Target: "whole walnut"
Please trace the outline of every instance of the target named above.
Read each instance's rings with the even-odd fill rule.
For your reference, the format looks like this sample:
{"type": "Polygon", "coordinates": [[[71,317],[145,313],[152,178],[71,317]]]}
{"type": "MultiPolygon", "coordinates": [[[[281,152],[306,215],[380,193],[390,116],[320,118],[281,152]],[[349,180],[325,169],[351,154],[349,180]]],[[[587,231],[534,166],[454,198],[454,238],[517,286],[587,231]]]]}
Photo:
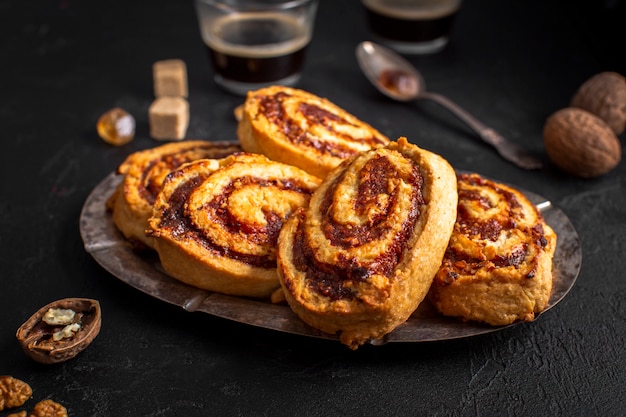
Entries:
{"type": "Polygon", "coordinates": [[[591,113],[578,108],[569,107],[556,112],[547,119],[543,132],[545,149],[549,157],[558,167],[571,174],[585,178],[591,178],[605,174],[617,166],[621,159],[621,145],[615,133],[603,120],[591,113]]]}
{"type": "Polygon", "coordinates": [[[585,110],[594,114],[604,120],[615,133],[619,136],[626,128],[626,78],[615,72],[606,71],[593,76],[583,83],[574,95],[571,101],[571,106],[585,110]]]}

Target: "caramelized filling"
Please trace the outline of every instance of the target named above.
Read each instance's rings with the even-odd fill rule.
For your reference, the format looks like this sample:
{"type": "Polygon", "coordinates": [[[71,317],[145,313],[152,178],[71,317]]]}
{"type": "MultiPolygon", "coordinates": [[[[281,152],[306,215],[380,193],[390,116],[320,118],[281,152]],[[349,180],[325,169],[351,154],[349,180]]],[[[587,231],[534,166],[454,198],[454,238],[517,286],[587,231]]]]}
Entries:
{"type": "MultiPolygon", "coordinates": [[[[277,126],[291,142],[297,145],[310,147],[321,153],[344,159],[358,152],[344,144],[328,141],[309,134],[299,125],[292,118],[288,117],[282,103],[287,98],[291,96],[283,92],[270,96],[260,96],[259,101],[261,111],[269,121],[277,126]]],[[[308,125],[321,126],[329,132],[330,136],[342,138],[347,142],[356,142],[383,145],[387,142],[383,139],[374,136],[361,138],[338,131],[334,128],[334,124],[353,125],[346,120],[333,113],[314,105],[300,102],[298,106],[298,111],[307,121],[308,125]]]]}
{"type": "Polygon", "coordinates": [[[239,188],[252,184],[256,184],[262,187],[270,187],[293,191],[303,194],[312,194],[308,189],[292,180],[269,180],[250,177],[242,177],[224,187],[224,192],[216,196],[206,204],[207,209],[216,215],[211,217],[213,221],[219,224],[225,230],[232,234],[241,234],[245,235],[247,240],[259,244],[271,245],[275,246],[281,229],[283,224],[283,219],[275,213],[271,212],[264,212],[266,222],[266,226],[256,226],[252,224],[240,221],[231,214],[228,208],[228,200],[233,191],[239,188]]]}
{"type": "MultiPolygon", "coordinates": [[[[203,233],[185,213],[185,204],[193,191],[206,180],[206,176],[199,175],[178,186],[168,199],[169,207],[162,212],[160,227],[171,231],[174,238],[194,240],[208,250],[253,266],[265,268],[276,268],[276,263],[275,255],[269,256],[261,256],[238,252],[216,243],[203,233]]],[[[251,177],[237,178],[237,186],[233,181],[225,187],[225,192],[216,196],[206,203],[206,208],[217,214],[211,219],[220,224],[230,233],[243,233],[250,242],[276,246],[278,235],[284,220],[274,213],[265,213],[268,226],[258,227],[239,221],[232,216],[228,209],[228,200],[230,195],[234,190],[242,185],[254,183],[264,186],[270,186],[281,189],[293,190],[305,194],[312,194],[308,188],[294,180],[268,180],[251,177]]],[[[176,175],[176,171],[171,175],[176,175]]]]}
{"type": "Polygon", "coordinates": [[[526,263],[527,269],[526,278],[532,278],[537,274],[538,260],[534,253],[545,248],[548,242],[544,234],[544,228],[540,222],[530,227],[523,227],[523,212],[519,209],[523,207],[512,192],[502,189],[492,182],[476,175],[459,175],[459,202],[454,233],[477,237],[483,240],[497,241],[503,233],[516,228],[522,229],[529,237],[530,244],[522,242],[508,253],[495,255],[492,259],[478,258],[449,246],[445,254],[441,278],[445,284],[450,284],[462,275],[473,275],[481,269],[488,269],[512,267],[519,268],[526,263]],[[506,213],[501,213],[498,218],[491,217],[482,221],[478,220],[471,215],[467,207],[474,204],[474,208],[478,207],[485,211],[494,207],[489,199],[476,190],[464,188],[462,183],[493,188],[505,202],[506,213]],[[537,248],[532,248],[533,243],[537,248]]]}
{"type": "Polygon", "coordinates": [[[152,160],[149,163],[143,170],[138,189],[139,196],[151,205],[154,204],[157,195],[161,188],[165,173],[171,172],[179,167],[183,164],[196,159],[205,158],[222,158],[232,154],[237,148],[231,144],[221,144],[215,143],[204,146],[187,149],[174,153],[161,155],[158,159],[152,160]]]}
{"type": "MultiPolygon", "coordinates": [[[[309,287],[314,291],[332,300],[352,299],[355,295],[351,288],[353,283],[367,280],[371,275],[376,274],[392,278],[394,269],[401,259],[420,214],[424,201],[422,194],[423,180],[418,167],[414,165],[412,171],[408,174],[403,176],[401,180],[411,185],[411,195],[390,194],[385,207],[377,207],[376,215],[369,218],[367,224],[346,226],[335,222],[331,215],[326,215],[320,228],[327,241],[340,252],[334,264],[329,264],[318,261],[310,246],[301,221],[297,230],[294,241],[293,254],[294,265],[299,270],[306,273],[309,287]],[[388,249],[378,254],[372,262],[348,256],[342,250],[360,246],[379,239],[389,239],[388,249]],[[410,198],[410,208],[401,225],[395,233],[390,234],[387,216],[399,198],[410,198]]],[[[377,155],[366,163],[359,173],[358,196],[352,204],[355,211],[360,214],[365,213],[369,205],[378,204],[377,195],[388,193],[388,181],[400,176],[386,156],[377,155]]],[[[344,179],[344,175],[339,175],[322,200],[320,210],[324,213],[332,212],[333,196],[337,187],[344,179]]]]}

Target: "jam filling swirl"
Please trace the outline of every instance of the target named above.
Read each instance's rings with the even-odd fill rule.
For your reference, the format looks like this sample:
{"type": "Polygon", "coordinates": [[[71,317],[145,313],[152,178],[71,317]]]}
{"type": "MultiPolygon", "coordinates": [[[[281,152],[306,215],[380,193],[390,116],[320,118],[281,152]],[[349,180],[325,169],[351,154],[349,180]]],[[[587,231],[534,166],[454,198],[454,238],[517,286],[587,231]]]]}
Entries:
{"type": "Polygon", "coordinates": [[[238,145],[223,143],[213,143],[204,145],[197,145],[171,153],[157,154],[144,165],[140,174],[140,179],[137,186],[137,191],[140,197],[149,204],[153,205],[160,190],[166,175],[179,167],[183,164],[195,160],[206,158],[222,158],[241,150],[238,145]]]}
{"type": "Polygon", "coordinates": [[[299,102],[296,107],[297,113],[302,119],[287,116],[292,112],[286,111],[285,106],[293,104],[291,100],[296,100],[289,94],[281,92],[274,95],[266,95],[259,97],[260,110],[270,122],[276,125],[294,145],[311,148],[320,153],[343,159],[350,157],[361,150],[362,146],[355,147],[356,144],[372,147],[386,144],[386,139],[370,135],[360,137],[353,134],[360,127],[336,114],[310,103],[299,102]],[[314,134],[310,132],[311,128],[320,129],[324,134],[314,134]],[[344,125],[349,128],[350,133],[345,132],[344,125]]]}
{"type": "Polygon", "coordinates": [[[333,300],[356,298],[355,286],[376,274],[392,281],[395,268],[401,260],[421,214],[422,207],[425,203],[422,193],[423,179],[418,166],[398,153],[391,155],[381,153],[356,159],[367,159],[362,163],[354,163],[335,178],[322,195],[316,194],[311,201],[310,207],[321,220],[309,218],[311,214],[302,214],[295,236],[293,247],[294,264],[297,269],[306,273],[308,286],[311,290],[333,300]]]}
{"type": "Polygon", "coordinates": [[[481,269],[490,270],[511,267],[518,269],[524,267],[527,279],[536,276],[538,265],[538,253],[546,247],[548,243],[542,224],[543,218],[536,209],[529,213],[518,200],[515,194],[493,182],[476,175],[464,174],[458,176],[458,184],[459,202],[453,236],[445,254],[441,278],[444,283],[452,284],[460,275],[473,276],[481,269]],[[460,234],[472,239],[472,247],[467,247],[467,240],[464,246],[455,245],[460,234]]]}
{"type": "MultiPolygon", "coordinates": [[[[166,205],[160,215],[160,229],[167,229],[174,240],[194,242],[209,252],[223,257],[227,257],[255,267],[268,268],[276,268],[276,247],[279,231],[289,215],[300,206],[306,204],[315,188],[297,178],[277,177],[249,174],[221,178],[217,187],[210,174],[199,173],[182,181],[168,197],[166,205]]],[[[170,176],[183,175],[184,169],[173,172],[170,176]]]]}

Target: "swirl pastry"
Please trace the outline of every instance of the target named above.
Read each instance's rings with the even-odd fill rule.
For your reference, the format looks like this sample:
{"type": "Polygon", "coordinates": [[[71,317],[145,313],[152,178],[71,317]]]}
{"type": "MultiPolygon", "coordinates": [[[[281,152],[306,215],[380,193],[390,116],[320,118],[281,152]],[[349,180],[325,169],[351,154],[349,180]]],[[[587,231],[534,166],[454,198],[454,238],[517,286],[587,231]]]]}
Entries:
{"type": "Polygon", "coordinates": [[[152,236],[163,267],[169,275],[183,282],[200,288],[232,295],[259,297],[268,297],[280,286],[276,266],[276,244],[279,232],[284,222],[297,208],[308,204],[311,195],[320,183],[319,179],[295,167],[272,161],[261,155],[241,153],[219,160],[200,160],[189,163],[168,175],[154,205],[153,215],[149,221],[152,236]]]}
{"type": "Polygon", "coordinates": [[[240,143],[245,151],[267,155],[271,159],[296,166],[322,179],[334,168],[347,158],[363,151],[385,146],[390,140],[372,127],[329,101],[307,92],[287,87],[273,86],[248,93],[237,131],[240,143]]]}
{"type": "Polygon", "coordinates": [[[476,174],[458,175],[458,187],[459,199],[456,223],[440,269],[435,278],[429,294],[429,299],[442,314],[487,323],[495,326],[509,324],[519,320],[532,321],[537,313],[543,310],[548,303],[552,287],[552,259],[556,245],[556,236],[533,204],[520,192],[514,188],[485,179],[476,174]]]}
{"type": "Polygon", "coordinates": [[[278,269],[286,299],[293,311],[306,323],[326,333],[340,333],[341,342],[353,349],[371,339],[380,338],[407,320],[424,298],[439,267],[455,221],[457,200],[455,172],[442,157],[410,144],[403,137],[385,147],[364,152],[348,160],[329,174],[312,197],[308,208],[298,210],[283,227],[278,241],[278,269]]]}
{"type": "Polygon", "coordinates": [[[145,247],[152,248],[153,244],[152,239],[144,234],[148,226],[148,219],[152,214],[153,204],[167,174],[184,163],[199,159],[210,158],[215,159],[225,157],[235,152],[241,151],[240,146],[234,143],[201,141],[186,141],[166,144],[153,148],[133,153],[118,167],[117,173],[125,176],[123,180],[107,204],[112,211],[112,218],[114,223],[124,236],[138,248],[145,247]]]}

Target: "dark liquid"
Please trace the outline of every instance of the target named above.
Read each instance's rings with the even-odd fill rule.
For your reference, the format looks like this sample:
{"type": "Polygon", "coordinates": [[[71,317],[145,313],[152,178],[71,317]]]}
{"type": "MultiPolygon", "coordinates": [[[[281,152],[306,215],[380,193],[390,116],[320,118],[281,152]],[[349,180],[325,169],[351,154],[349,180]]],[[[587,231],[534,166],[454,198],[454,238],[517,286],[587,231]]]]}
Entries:
{"type": "Polygon", "coordinates": [[[414,20],[399,19],[382,15],[369,9],[365,8],[367,17],[371,30],[379,36],[392,40],[408,42],[428,42],[440,38],[449,36],[451,31],[456,13],[432,19],[414,20]]]}
{"type": "Polygon", "coordinates": [[[267,83],[287,78],[299,73],[303,66],[306,49],[308,42],[306,36],[297,22],[280,17],[263,17],[249,16],[245,18],[234,18],[224,19],[215,29],[214,35],[220,39],[219,43],[208,46],[208,51],[215,70],[219,74],[225,79],[245,83],[267,83]]]}
{"type": "Polygon", "coordinates": [[[221,75],[224,79],[248,83],[261,83],[270,82],[286,78],[300,72],[303,66],[306,47],[285,55],[265,58],[249,58],[237,56],[219,52],[207,47],[209,55],[213,64],[215,71],[221,75]]]}

